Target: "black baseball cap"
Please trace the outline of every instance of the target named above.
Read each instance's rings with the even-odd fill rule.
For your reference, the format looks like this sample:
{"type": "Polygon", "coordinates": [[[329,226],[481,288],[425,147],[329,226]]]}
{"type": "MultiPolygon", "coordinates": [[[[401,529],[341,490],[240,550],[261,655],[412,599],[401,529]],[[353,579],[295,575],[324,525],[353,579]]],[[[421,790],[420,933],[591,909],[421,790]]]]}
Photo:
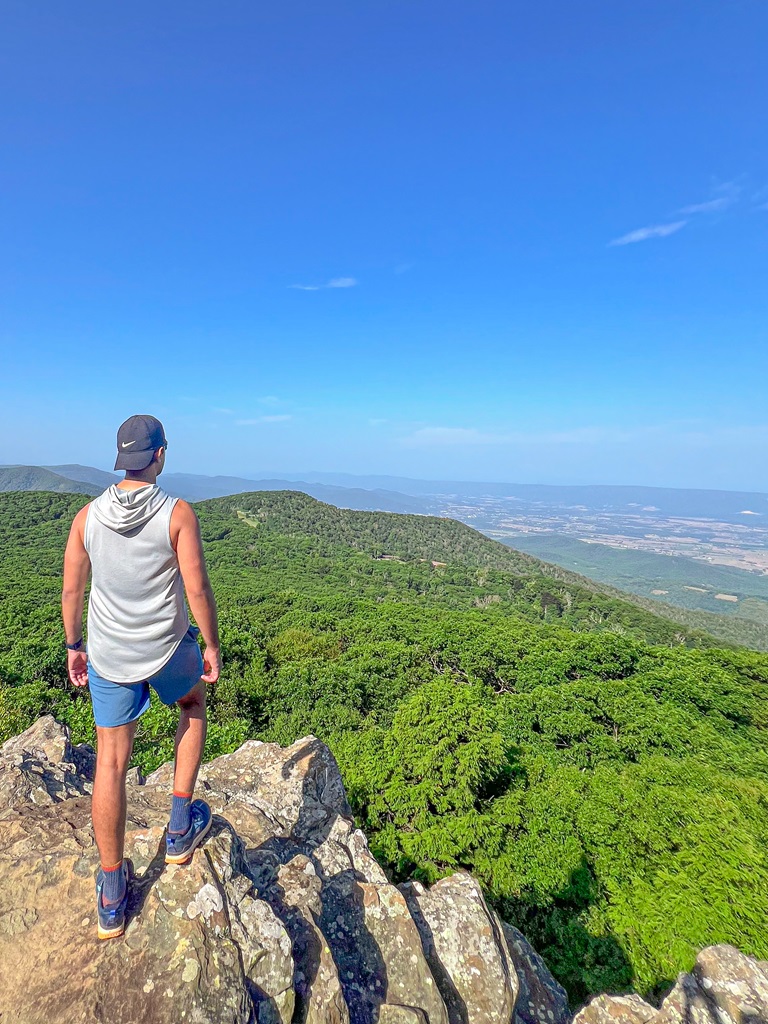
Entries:
{"type": "Polygon", "coordinates": [[[155,451],[159,448],[167,446],[163,424],[158,419],[150,415],[135,415],[128,418],[119,428],[117,434],[117,457],[114,468],[118,470],[139,471],[148,467],[153,460],[155,451]]]}

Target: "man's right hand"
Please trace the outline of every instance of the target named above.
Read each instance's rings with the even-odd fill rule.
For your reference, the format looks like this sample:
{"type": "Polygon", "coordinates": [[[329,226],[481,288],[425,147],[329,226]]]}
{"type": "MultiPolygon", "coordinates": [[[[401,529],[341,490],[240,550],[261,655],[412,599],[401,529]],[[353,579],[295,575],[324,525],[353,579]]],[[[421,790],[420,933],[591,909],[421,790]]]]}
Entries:
{"type": "Polygon", "coordinates": [[[88,681],[87,656],[84,650],[77,651],[67,650],[68,674],[71,683],[78,688],[86,687],[88,681]]]}
{"type": "Polygon", "coordinates": [[[221,671],[221,655],[219,649],[210,647],[206,647],[203,653],[204,671],[201,679],[207,683],[212,684],[216,683],[219,679],[221,671]]]}

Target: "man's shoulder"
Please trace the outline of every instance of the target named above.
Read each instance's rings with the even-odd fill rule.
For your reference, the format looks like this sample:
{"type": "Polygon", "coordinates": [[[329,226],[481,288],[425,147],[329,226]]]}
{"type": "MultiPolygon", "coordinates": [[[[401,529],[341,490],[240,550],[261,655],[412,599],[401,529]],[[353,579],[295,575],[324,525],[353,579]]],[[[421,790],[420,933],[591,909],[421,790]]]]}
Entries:
{"type": "Polygon", "coordinates": [[[196,528],[198,520],[195,512],[190,503],[178,497],[175,501],[171,516],[171,524],[174,529],[182,529],[188,527],[196,528]]]}
{"type": "Polygon", "coordinates": [[[82,526],[87,518],[90,509],[94,501],[89,501],[77,512],[73,520],[73,525],[82,526]]]}
{"type": "Polygon", "coordinates": [[[189,502],[181,498],[176,498],[173,510],[174,514],[178,512],[181,516],[197,518],[194,510],[189,502]]]}

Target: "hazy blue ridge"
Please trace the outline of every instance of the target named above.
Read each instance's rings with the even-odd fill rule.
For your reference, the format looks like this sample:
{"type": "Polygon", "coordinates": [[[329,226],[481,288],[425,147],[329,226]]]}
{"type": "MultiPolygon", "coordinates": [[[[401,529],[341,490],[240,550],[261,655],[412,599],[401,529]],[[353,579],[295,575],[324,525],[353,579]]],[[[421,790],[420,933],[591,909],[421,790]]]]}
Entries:
{"type": "Polygon", "coordinates": [[[95,468],[78,464],[67,464],[63,465],[50,465],[42,467],[71,480],[89,484],[102,490],[122,479],[120,475],[95,468]]]}
{"type": "Polygon", "coordinates": [[[573,507],[624,509],[632,507],[639,513],[651,506],[663,515],[719,518],[737,516],[745,512],[752,512],[768,517],[768,492],[651,487],[628,485],[557,485],[445,480],[426,480],[395,476],[305,472],[300,475],[307,481],[329,483],[345,487],[382,488],[419,496],[448,495],[479,497],[515,497],[525,502],[537,502],[573,507]]]}
{"type": "Polygon", "coordinates": [[[307,494],[323,502],[345,508],[374,511],[385,511],[423,514],[429,511],[428,504],[410,495],[383,490],[341,487],[281,479],[247,479],[238,477],[220,476],[213,477],[193,474],[164,473],[160,481],[161,485],[170,493],[189,501],[198,501],[256,491],[275,491],[292,490],[307,494]]]}

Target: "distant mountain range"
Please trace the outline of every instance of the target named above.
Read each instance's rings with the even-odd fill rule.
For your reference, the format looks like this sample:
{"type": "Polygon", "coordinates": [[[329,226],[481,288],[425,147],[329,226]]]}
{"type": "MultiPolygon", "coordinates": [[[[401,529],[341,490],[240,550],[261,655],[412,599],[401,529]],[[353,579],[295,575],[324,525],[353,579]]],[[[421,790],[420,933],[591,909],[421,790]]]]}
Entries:
{"type": "MultiPolygon", "coordinates": [[[[249,479],[237,477],[171,473],[164,473],[161,479],[162,487],[169,493],[189,501],[198,501],[245,492],[293,490],[305,493],[323,502],[339,507],[365,511],[385,511],[416,514],[425,514],[431,511],[431,505],[422,499],[388,490],[339,487],[326,484],[280,479],[249,479]]],[[[116,474],[77,464],[51,466],[0,466],[0,491],[27,490],[81,493],[96,495],[122,478],[116,474]]]]}
{"type": "MultiPolygon", "coordinates": [[[[555,485],[445,480],[424,480],[395,476],[305,472],[300,477],[311,483],[324,483],[342,487],[379,488],[415,496],[432,496],[516,498],[527,504],[559,505],[572,508],[610,509],[614,510],[634,508],[636,512],[652,511],[675,517],[689,517],[731,518],[749,512],[768,516],[768,493],[764,492],[604,485],[555,485]]],[[[291,480],[294,474],[280,474],[291,480]]]]}
{"type": "MultiPolygon", "coordinates": [[[[546,505],[574,509],[580,508],[633,511],[639,515],[655,513],[677,517],[700,517],[744,522],[749,514],[768,516],[768,493],[763,492],[600,485],[571,486],[444,480],[426,480],[395,476],[308,472],[302,474],[263,472],[247,476],[210,476],[198,474],[165,473],[161,481],[166,490],[187,500],[202,500],[255,490],[298,490],[331,504],[352,509],[434,514],[445,498],[499,498],[516,499],[525,505],[546,505]]],[[[90,486],[94,494],[120,479],[116,474],[77,464],[0,467],[0,489],[46,489],[82,491],[82,487],[65,488],[59,479],[56,487],[45,486],[39,473],[46,470],[66,480],[90,486]],[[15,487],[5,486],[6,470],[17,471],[10,479],[22,481],[15,487]]]]}

